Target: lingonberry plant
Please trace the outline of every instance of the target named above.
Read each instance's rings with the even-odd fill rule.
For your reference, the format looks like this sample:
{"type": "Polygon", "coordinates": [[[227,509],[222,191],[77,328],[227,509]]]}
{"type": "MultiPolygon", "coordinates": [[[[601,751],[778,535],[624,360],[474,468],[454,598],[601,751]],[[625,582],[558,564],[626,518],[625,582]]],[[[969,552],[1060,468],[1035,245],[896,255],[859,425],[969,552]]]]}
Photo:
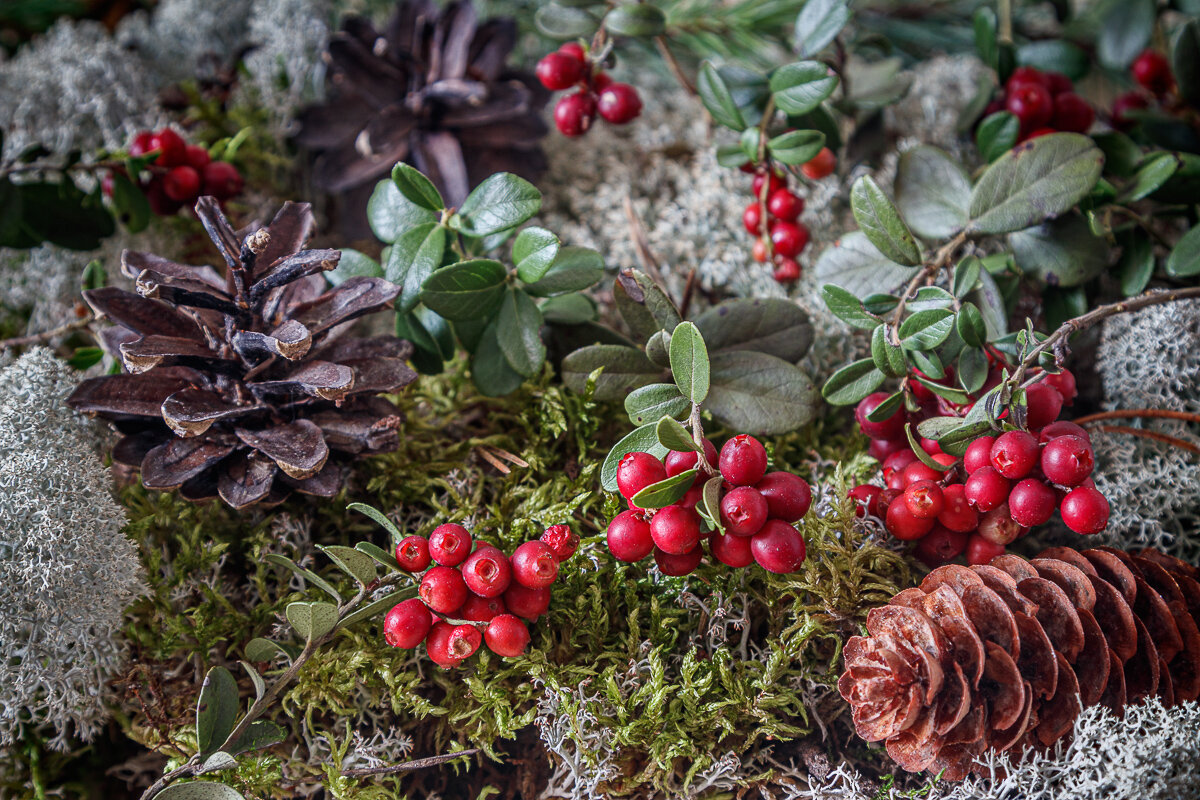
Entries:
{"type": "Polygon", "coordinates": [[[601,470],[605,489],[618,491],[630,507],[611,520],[606,534],[610,553],[620,561],[637,562],[651,555],[662,574],[682,577],[703,563],[706,547],[711,560],[739,569],[755,563],[771,573],[790,573],[798,569],[806,557],[803,535],[794,527],[806,514],[812,501],[810,486],[800,477],[784,471],[769,471],[769,455],[760,441],[746,433],[728,439],[719,450],[703,436],[702,408],[712,389],[711,359],[700,329],[691,322],[681,322],[673,329],[667,351],[674,383],[657,385],[654,391],[628,396],[627,409],[635,424],[651,417],[612,448],[601,470]]]}

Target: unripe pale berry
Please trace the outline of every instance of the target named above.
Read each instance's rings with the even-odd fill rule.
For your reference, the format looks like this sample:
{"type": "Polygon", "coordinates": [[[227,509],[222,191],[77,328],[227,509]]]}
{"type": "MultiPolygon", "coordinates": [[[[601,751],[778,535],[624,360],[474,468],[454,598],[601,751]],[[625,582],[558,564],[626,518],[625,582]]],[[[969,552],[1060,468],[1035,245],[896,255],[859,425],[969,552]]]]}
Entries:
{"type": "Polygon", "coordinates": [[[513,580],[528,588],[535,589],[546,588],[553,584],[558,574],[558,561],[550,547],[539,540],[522,543],[510,557],[513,580]]]}
{"type": "Polygon", "coordinates": [[[1012,519],[1019,525],[1028,528],[1046,523],[1052,517],[1057,504],[1057,499],[1054,490],[1041,481],[1031,478],[1027,478],[1017,483],[1010,493],[1008,504],[1012,519]]]}
{"type": "Polygon", "coordinates": [[[780,520],[768,520],[758,534],[751,538],[751,549],[755,560],[761,568],[773,573],[782,574],[795,572],[805,561],[806,549],[803,537],[794,527],[780,520]]]}
{"type": "Polygon", "coordinates": [[[731,533],[715,533],[710,540],[710,546],[713,557],[725,565],[736,568],[742,568],[754,563],[751,538],[747,536],[735,535],[731,533]]]}
{"type": "Polygon", "coordinates": [[[1110,509],[1108,501],[1101,492],[1094,488],[1082,486],[1071,490],[1062,501],[1060,508],[1064,523],[1072,530],[1081,534],[1093,534],[1098,533],[1107,527],[1110,509]]]}
{"type": "Polygon", "coordinates": [[[607,544],[610,552],[617,560],[625,562],[636,562],[650,554],[654,546],[650,525],[643,515],[629,510],[620,513],[610,522],[607,532],[607,544]]]}
{"type": "Polygon", "coordinates": [[[691,552],[700,542],[700,517],[694,510],[672,505],[658,510],[650,522],[651,535],[655,546],[670,555],[681,555],[691,552]]]}
{"type": "Polygon", "coordinates": [[[1040,451],[1037,439],[1025,431],[1007,431],[999,436],[992,447],[990,457],[991,465],[1004,477],[1013,481],[1027,476],[1038,462],[1040,451]]]}
{"type": "Polygon", "coordinates": [[[464,526],[454,523],[445,523],[434,529],[429,538],[429,553],[433,561],[442,566],[449,567],[457,566],[463,562],[471,552],[472,544],[472,538],[470,533],[464,526]]]}
{"type": "Polygon", "coordinates": [[[734,486],[750,486],[758,482],[765,474],[768,460],[765,448],[758,440],[747,434],[741,434],[727,441],[721,449],[719,457],[719,468],[724,479],[734,486]]]}
{"type": "Polygon", "coordinates": [[[481,597],[490,598],[498,597],[506,591],[512,579],[512,570],[508,560],[498,548],[486,545],[480,547],[463,562],[461,571],[468,590],[481,597]]]}
{"type": "Polygon", "coordinates": [[[429,553],[428,542],[425,538],[417,535],[410,535],[401,540],[395,548],[395,557],[401,568],[406,571],[415,573],[424,571],[431,564],[431,558],[429,553]]]}
{"type": "Polygon", "coordinates": [[[498,656],[505,657],[517,657],[524,653],[530,642],[530,636],[527,626],[517,616],[510,614],[501,614],[492,619],[489,623],[484,633],[484,639],[489,649],[498,656]]]}
{"type": "Polygon", "coordinates": [[[703,548],[699,544],[687,553],[677,554],[668,553],[657,547],[654,550],[654,559],[657,567],[665,576],[680,577],[689,574],[699,566],[703,557],[703,548]]]}
{"type": "Polygon", "coordinates": [[[424,576],[418,589],[419,596],[431,610],[441,614],[450,615],[458,611],[468,597],[468,590],[462,575],[457,569],[444,566],[433,566],[424,576]]]}
{"type": "Polygon", "coordinates": [[[641,452],[630,452],[623,456],[618,463],[616,477],[619,492],[626,500],[630,500],[643,489],[668,477],[666,469],[662,461],[649,453],[641,452]]]}
{"type": "Polygon", "coordinates": [[[1047,442],[1042,452],[1040,462],[1042,470],[1048,480],[1056,484],[1071,487],[1078,486],[1091,475],[1095,465],[1093,450],[1088,440],[1076,435],[1062,435],[1054,438],[1047,442]]]}
{"type": "Polygon", "coordinates": [[[765,475],[754,486],[767,502],[768,517],[782,520],[790,524],[803,518],[811,505],[812,497],[811,488],[808,483],[798,476],[784,471],[775,471],[765,475]]]}
{"type": "Polygon", "coordinates": [[[434,619],[428,608],[420,599],[410,598],[394,606],[385,616],[383,629],[385,641],[392,647],[412,649],[424,641],[434,623],[434,619]]]}
{"type": "Polygon", "coordinates": [[[720,502],[720,511],[721,521],[727,532],[736,536],[747,537],[757,532],[765,522],[768,516],[768,501],[759,491],[751,487],[742,486],[733,489],[726,493],[720,502]]]}

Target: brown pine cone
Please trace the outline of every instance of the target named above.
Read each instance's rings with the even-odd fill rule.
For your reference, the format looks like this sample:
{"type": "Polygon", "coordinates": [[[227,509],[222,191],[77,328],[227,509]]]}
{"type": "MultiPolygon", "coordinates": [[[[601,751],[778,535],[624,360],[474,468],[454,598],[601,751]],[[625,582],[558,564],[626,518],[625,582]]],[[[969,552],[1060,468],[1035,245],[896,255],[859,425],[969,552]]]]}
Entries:
{"type": "Polygon", "coordinates": [[[867,741],[884,741],[889,754],[907,771],[945,770],[944,778],[959,781],[968,774],[976,757],[987,750],[1046,748],[1070,733],[1081,709],[1099,703],[1120,714],[1125,705],[1157,695],[1166,706],[1200,697],[1200,570],[1151,549],[1134,554],[1104,547],[1079,552],[1068,548],[1050,548],[1031,561],[1006,553],[985,566],[946,565],[933,570],[918,588],[904,589],[888,605],[870,610],[866,624],[869,637],[851,636],[844,649],[845,668],[838,689],[851,706],[856,731],[867,741]]]}

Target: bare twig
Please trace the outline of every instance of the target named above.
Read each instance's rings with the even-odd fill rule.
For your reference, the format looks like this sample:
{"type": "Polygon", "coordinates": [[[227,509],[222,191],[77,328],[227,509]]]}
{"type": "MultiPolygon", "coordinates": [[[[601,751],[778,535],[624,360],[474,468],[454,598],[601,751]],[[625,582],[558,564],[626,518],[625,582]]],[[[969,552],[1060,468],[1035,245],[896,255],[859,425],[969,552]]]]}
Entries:
{"type": "Polygon", "coordinates": [[[0,340],[0,350],[36,344],[52,339],[64,334],[87,327],[95,319],[90,315],[85,318],[71,322],[48,331],[8,339],[0,340]]]}
{"type": "Polygon", "coordinates": [[[1112,433],[1131,435],[1146,438],[1165,443],[1178,448],[1183,449],[1195,454],[1200,454],[1200,446],[1176,437],[1161,433],[1161,432],[1124,426],[1109,425],[1096,426],[1095,430],[1112,433]]]}
{"type": "Polygon", "coordinates": [[[443,754],[410,761],[398,764],[378,767],[345,770],[341,772],[341,777],[352,778],[358,778],[382,775],[390,775],[427,768],[451,761],[464,756],[469,756],[479,753],[479,748],[474,748],[456,752],[443,754]]]}
{"type": "Polygon", "coordinates": [[[697,270],[694,266],[689,270],[679,308],[679,314],[682,319],[686,319],[688,310],[695,290],[696,282],[697,270]]]}
{"type": "Polygon", "coordinates": [[[665,283],[659,262],[649,246],[645,229],[633,206],[632,195],[626,195],[623,206],[630,229],[630,235],[643,270],[654,277],[659,285],[665,288],[665,283]]]}
{"type": "Polygon", "coordinates": [[[697,96],[697,91],[695,86],[688,78],[680,65],[669,48],[669,44],[665,36],[661,35],[654,38],[655,44],[671,72],[684,90],[693,97],[697,96]]]}
{"type": "Polygon", "coordinates": [[[942,269],[948,266],[960,247],[969,239],[968,233],[964,230],[936,252],[932,260],[923,268],[919,270],[905,287],[900,295],[900,300],[891,318],[893,340],[894,344],[899,345],[899,328],[909,297],[915,293],[922,283],[930,284],[935,280],[942,269]]]}

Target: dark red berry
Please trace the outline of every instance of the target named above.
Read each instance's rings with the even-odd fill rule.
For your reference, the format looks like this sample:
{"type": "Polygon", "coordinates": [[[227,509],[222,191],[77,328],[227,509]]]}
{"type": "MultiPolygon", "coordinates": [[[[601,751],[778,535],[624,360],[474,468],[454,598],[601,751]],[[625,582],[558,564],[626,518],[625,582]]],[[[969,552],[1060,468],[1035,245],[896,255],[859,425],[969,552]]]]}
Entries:
{"type": "Polygon", "coordinates": [[[170,169],[163,178],[163,189],[168,197],[179,202],[185,202],[196,198],[199,194],[201,186],[201,178],[197,170],[189,166],[178,166],[170,169]]]}
{"type": "Polygon", "coordinates": [[[447,647],[452,657],[462,660],[469,657],[475,653],[482,643],[482,634],[474,625],[456,625],[450,634],[447,647]]]}
{"type": "Polygon", "coordinates": [[[166,167],[173,167],[186,164],[187,158],[187,145],[183,138],[172,129],[164,128],[153,135],[150,149],[159,151],[159,156],[155,159],[155,164],[166,167]]]}
{"type": "Polygon", "coordinates": [[[536,76],[545,88],[554,91],[567,89],[577,83],[583,78],[585,66],[583,60],[561,51],[548,54],[539,60],[535,69],[536,76]]]}
{"type": "Polygon", "coordinates": [[[390,646],[409,649],[414,648],[424,641],[434,623],[434,619],[428,608],[420,599],[410,598],[394,606],[385,616],[383,629],[385,640],[390,646]]]}
{"type": "Polygon", "coordinates": [[[1080,436],[1064,435],[1051,439],[1044,447],[1040,462],[1043,474],[1053,483],[1069,487],[1079,486],[1090,476],[1095,466],[1094,454],[1089,441],[1080,436]]]}
{"type": "Polygon", "coordinates": [[[756,200],[745,207],[742,220],[744,227],[749,234],[757,236],[761,233],[762,208],[760,203],[756,200]]]}
{"type": "Polygon", "coordinates": [[[200,172],[204,167],[211,162],[211,158],[207,149],[198,145],[186,145],[186,164],[200,172]]]}
{"type": "Polygon", "coordinates": [[[456,626],[443,621],[436,621],[432,627],[426,641],[427,653],[432,661],[440,667],[448,669],[459,665],[463,659],[454,656],[450,650],[450,638],[456,626]]]}
{"type": "Polygon", "coordinates": [[[443,566],[433,566],[424,576],[418,589],[419,596],[431,610],[441,614],[450,615],[456,613],[467,599],[468,589],[460,571],[451,567],[443,566]]]}
{"type": "Polygon", "coordinates": [[[891,473],[885,472],[885,481],[887,489],[896,491],[901,495],[908,484],[904,481],[904,472],[901,468],[900,470],[893,470],[891,473]]]}
{"type": "Polygon", "coordinates": [[[769,517],[789,523],[793,523],[805,516],[811,504],[812,498],[811,486],[799,476],[783,471],[767,473],[755,486],[766,500],[769,517]]]}
{"type": "Polygon", "coordinates": [[[514,552],[510,558],[513,580],[528,588],[536,589],[548,587],[554,583],[558,573],[558,560],[549,546],[539,540],[524,542],[514,552]]]}
{"type": "MultiPolygon", "coordinates": [[[[698,460],[698,453],[693,450],[687,451],[669,451],[664,462],[667,477],[672,477],[695,467],[698,460]]],[[[704,442],[705,457],[708,463],[716,469],[718,463],[718,453],[715,446],[707,438],[704,442]]]]}
{"type": "Polygon", "coordinates": [[[1081,97],[1073,92],[1068,91],[1054,96],[1054,110],[1050,124],[1055,129],[1062,131],[1085,133],[1089,130],[1095,120],[1095,112],[1089,103],[1081,97]]]}
{"type": "Polygon", "coordinates": [[[632,511],[623,511],[610,522],[607,532],[607,542],[609,550],[616,559],[625,562],[636,562],[650,554],[654,545],[650,525],[643,515],[632,511]]]}
{"type": "Polygon", "coordinates": [[[182,206],[180,202],[170,199],[165,193],[162,180],[156,177],[144,189],[147,199],[152,210],[158,216],[169,216],[177,213],[182,206]]]}
{"type": "Polygon", "coordinates": [[[1054,490],[1041,481],[1031,478],[1027,478],[1017,483],[1011,491],[1008,502],[1011,518],[1020,526],[1028,528],[1046,523],[1052,516],[1057,504],[1057,499],[1054,490]]]}
{"type": "Polygon", "coordinates": [[[1049,91],[1050,83],[1046,74],[1033,67],[1022,66],[1014,69],[1005,84],[1005,94],[1009,95],[1020,86],[1030,84],[1038,85],[1049,91]]]}
{"type": "Polygon", "coordinates": [[[498,656],[511,658],[520,656],[524,653],[530,642],[530,636],[527,626],[517,616],[510,614],[501,614],[490,621],[484,633],[484,638],[488,648],[498,656]]]}
{"type": "Polygon", "coordinates": [[[1053,100],[1048,90],[1042,84],[1028,83],[1019,83],[1007,94],[1006,109],[1017,117],[1022,131],[1027,133],[1043,127],[1048,123],[1053,112],[1053,100]]]}
{"type": "Polygon", "coordinates": [[[150,131],[139,131],[133,138],[129,147],[129,152],[130,156],[136,158],[147,154],[155,149],[155,142],[154,133],[150,131]]]}
{"type": "Polygon", "coordinates": [[[1070,491],[1062,501],[1060,509],[1064,523],[1072,530],[1081,534],[1095,534],[1107,528],[1110,509],[1108,501],[1101,492],[1094,488],[1081,486],[1070,491]]]}
{"type": "Polygon", "coordinates": [[[685,508],[693,509],[699,504],[703,497],[704,483],[707,476],[703,475],[697,475],[697,478],[685,494],[676,504],[685,508]]]}
{"type": "Polygon", "coordinates": [[[590,84],[592,91],[596,93],[601,92],[613,83],[611,76],[607,72],[600,71],[593,75],[590,84]]]}
{"type": "Polygon", "coordinates": [[[738,536],[748,537],[757,532],[765,522],[768,516],[768,501],[756,488],[742,486],[733,489],[726,493],[720,502],[720,514],[722,523],[728,533],[738,536]]]}
{"type": "Polygon", "coordinates": [[[813,159],[802,165],[801,170],[804,175],[811,180],[820,180],[833,173],[836,166],[836,155],[827,147],[823,147],[813,159]]]}
{"type": "Polygon", "coordinates": [[[979,469],[991,465],[990,454],[995,441],[995,437],[983,436],[974,440],[968,447],[963,458],[963,466],[969,476],[979,469]]]}
{"type": "Polygon", "coordinates": [[[422,572],[430,565],[431,561],[427,540],[423,537],[415,535],[406,536],[396,547],[394,556],[402,569],[409,572],[422,572]]]}
{"type": "Polygon", "coordinates": [[[869,395],[857,404],[855,411],[855,418],[862,432],[869,437],[877,439],[894,439],[898,440],[904,438],[905,414],[902,405],[898,407],[894,413],[880,422],[869,421],[867,417],[877,406],[890,396],[887,392],[876,392],[869,395]]]}
{"type": "Polygon", "coordinates": [[[241,193],[244,186],[244,180],[236,168],[229,162],[215,161],[206,165],[203,169],[203,193],[212,196],[221,201],[230,199],[241,193]]]}
{"type": "Polygon", "coordinates": [[[674,555],[686,554],[695,549],[700,540],[700,516],[693,510],[674,505],[657,510],[650,523],[651,534],[655,546],[665,552],[674,555]]]}
{"type": "Polygon", "coordinates": [[[433,561],[440,565],[447,567],[454,567],[464,562],[472,550],[472,538],[470,532],[461,525],[453,523],[445,523],[434,529],[429,538],[429,553],[433,561]]]}
{"type": "Polygon", "coordinates": [[[584,48],[579,42],[566,42],[558,48],[558,52],[575,59],[581,62],[585,62],[586,58],[586,53],[584,48]]]}
{"type": "Polygon", "coordinates": [[[1062,395],[1054,387],[1041,382],[1026,388],[1027,418],[1027,426],[1032,430],[1038,430],[1056,420],[1061,412],[1063,401],[1062,395]]]}
{"type": "Polygon", "coordinates": [[[1039,439],[1040,443],[1045,444],[1055,438],[1062,436],[1077,436],[1090,442],[1090,436],[1085,428],[1073,422],[1063,420],[1059,420],[1044,427],[1039,433],[1039,439]]]}
{"type": "Polygon", "coordinates": [[[897,474],[902,475],[905,468],[910,464],[917,461],[917,457],[906,444],[904,449],[894,453],[886,458],[883,463],[882,467],[885,478],[893,474],[897,474]]]}
{"type": "Polygon", "coordinates": [[[1025,431],[1007,431],[998,437],[992,447],[990,457],[991,465],[1004,477],[1013,481],[1026,477],[1038,462],[1040,453],[1037,439],[1025,431]]]}
{"type": "Polygon", "coordinates": [[[1131,72],[1136,82],[1144,88],[1157,95],[1162,95],[1171,89],[1174,84],[1174,80],[1169,62],[1165,56],[1153,50],[1146,50],[1135,59],[1131,66],[1131,72]]]}
{"type": "Polygon", "coordinates": [[[1135,92],[1130,92],[1119,95],[1114,101],[1112,108],[1112,122],[1115,127],[1121,130],[1126,130],[1132,127],[1137,123],[1137,119],[1130,112],[1145,110],[1149,105],[1149,101],[1141,95],[1135,92]]]}
{"type": "Polygon", "coordinates": [[[1064,93],[1072,92],[1074,87],[1071,79],[1064,74],[1057,72],[1044,72],[1043,79],[1047,88],[1051,94],[1055,98],[1064,93]]]}
{"type": "Polygon", "coordinates": [[[667,576],[679,577],[688,575],[698,567],[703,557],[703,548],[698,544],[691,551],[681,554],[674,554],[668,553],[656,547],[654,551],[654,560],[661,573],[667,576]]]}
{"type": "Polygon", "coordinates": [[[944,509],[945,505],[942,488],[933,480],[920,480],[909,485],[904,491],[904,502],[910,514],[919,519],[935,519],[944,509]]]}
{"type": "Polygon", "coordinates": [[[598,112],[602,118],[613,124],[625,124],[636,118],[642,110],[642,102],[635,88],[629,84],[615,82],[610,84],[600,91],[597,103],[598,112]]]}
{"type": "Polygon", "coordinates": [[[758,173],[752,182],[752,193],[755,198],[762,198],[762,191],[764,183],[767,183],[767,194],[768,198],[774,192],[787,187],[782,177],[778,172],[772,172],[768,180],[766,173],[758,173]]]}
{"type": "Polygon", "coordinates": [[[710,540],[710,546],[713,557],[723,564],[736,568],[744,568],[755,562],[752,550],[752,541],[750,537],[729,533],[721,534],[716,532],[710,540]]]}
{"type": "Polygon", "coordinates": [[[651,454],[643,452],[630,452],[623,456],[618,463],[616,478],[619,491],[626,500],[630,500],[643,489],[655,483],[665,480],[668,476],[664,463],[651,454]]]}
{"type": "Polygon", "coordinates": [[[918,541],[914,553],[922,562],[932,567],[938,566],[947,563],[962,553],[966,547],[968,539],[968,533],[951,530],[941,525],[936,525],[930,532],[918,541]]]}
{"type": "Polygon", "coordinates": [[[973,530],[978,526],[979,514],[970,504],[967,500],[965,486],[957,483],[946,487],[942,490],[944,507],[938,517],[938,522],[946,528],[952,531],[964,534],[973,530]]]}
{"type": "Polygon", "coordinates": [[[770,235],[774,248],[774,252],[778,255],[789,258],[797,255],[807,246],[809,239],[809,233],[807,228],[800,223],[777,220],[769,225],[770,235]]]}
{"type": "Polygon", "coordinates": [[[751,547],[754,558],[758,565],[769,572],[783,574],[795,572],[805,561],[806,549],[803,537],[794,527],[783,521],[770,519],[764,525],[760,532],[751,538],[751,547]]]}
{"type": "Polygon", "coordinates": [[[778,257],[776,263],[776,265],[773,271],[773,277],[778,283],[785,284],[790,284],[799,280],[802,272],[800,265],[795,259],[783,257],[778,257]]]}
{"type": "Polygon", "coordinates": [[[1063,398],[1063,406],[1071,406],[1078,394],[1076,380],[1072,372],[1066,369],[1062,369],[1059,373],[1047,375],[1042,382],[1053,387],[1058,391],[1063,398]]]}
{"type": "Polygon", "coordinates": [[[969,565],[988,565],[992,560],[1005,552],[1005,546],[992,542],[977,534],[971,534],[968,539],[966,550],[966,558],[969,565]]]}
{"type": "Polygon", "coordinates": [[[868,484],[853,487],[848,493],[848,497],[857,503],[856,515],[862,517],[868,514],[877,517],[882,517],[885,513],[881,503],[881,496],[883,491],[880,487],[868,484]]]}
{"type": "Polygon", "coordinates": [[[1023,141],[1037,138],[1058,132],[1057,130],[1051,127],[1041,127],[1030,132],[1024,135],[1021,140],[1023,141]]]}
{"type": "Polygon", "coordinates": [[[980,512],[985,513],[995,509],[1005,502],[1010,490],[1010,483],[993,467],[989,466],[980,468],[970,475],[964,485],[965,493],[968,502],[980,512]]]}
{"type": "Polygon", "coordinates": [[[914,516],[908,507],[908,503],[901,500],[889,503],[885,516],[885,525],[887,529],[895,538],[907,541],[916,540],[927,534],[933,527],[935,523],[934,518],[924,519],[914,516]]]}
{"type": "Polygon", "coordinates": [[[882,463],[892,455],[899,452],[906,451],[915,458],[915,454],[912,454],[906,439],[871,439],[868,448],[868,454],[882,463]]]}
{"type": "Polygon", "coordinates": [[[485,598],[471,593],[457,613],[458,618],[474,622],[486,622],[507,611],[503,601],[500,597],[485,598]]]}
{"type": "Polygon", "coordinates": [[[765,474],[768,460],[766,450],[758,440],[747,434],[740,434],[727,441],[721,448],[719,456],[719,469],[724,479],[734,486],[751,486],[759,481],[765,474]]]}
{"type": "Polygon", "coordinates": [[[550,588],[531,589],[514,581],[503,596],[504,605],[510,613],[527,620],[534,621],[548,610],[551,596],[550,588]]]}
{"type": "Polygon", "coordinates": [[[570,137],[581,136],[589,130],[594,120],[596,112],[596,102],[594,97],[589,91],[581,91],[560,98],[555,106],[554,119],[557,128],[564,135],[570,137]]]}
{"type": "Polygon", "coordinates": [[[771,193],[768,199],[767,206],[769,213],[780,220],[791,222],[796,220],[804,211],[804,200],[785,188],[781,188],[771,193]]]}
{"type": "Polygon", "coordinates": [[[513,574],[509,561],[499,549],[485,544],[470,554],[461,567],[463,578],[469,590],[480,597],[489,598],[498,597],[506,591],[511,582],[513,574]]]}
{"type": "Polygon", "coordinates": [[[568,525],[562,524],[549,526],[540,538],[554,553],[555,557],[561,562],[571,558],[579,547],[580,537],[568,525]]]}

